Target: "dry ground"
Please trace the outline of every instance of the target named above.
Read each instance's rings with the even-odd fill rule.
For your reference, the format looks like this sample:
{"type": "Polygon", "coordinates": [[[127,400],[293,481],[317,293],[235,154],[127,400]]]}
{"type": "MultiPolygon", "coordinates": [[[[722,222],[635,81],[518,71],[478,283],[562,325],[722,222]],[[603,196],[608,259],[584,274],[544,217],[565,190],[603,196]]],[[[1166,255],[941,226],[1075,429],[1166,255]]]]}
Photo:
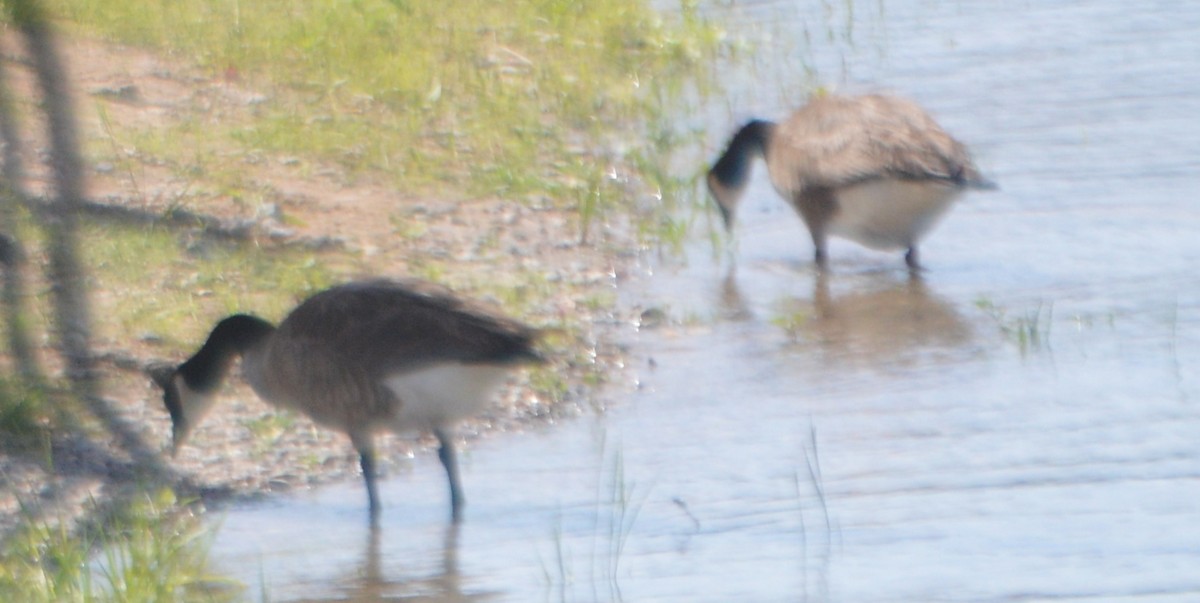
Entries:
{"type": "MultiPolygon", "coordinates": [[[[540,274],[559,292],[535,306],[535,315],[521,317],[534,324],[551,324],[568,315],[581,331],[570,338],[576,360],[562,359],[554,369],[569,377],[566,400],[542,400],[530,392],[525,377],[515,379],[491,414],[461,429],[467,439],[495,429],[518,430],[568,416],[597,401],[595,391],[583,385],[586,374],[611,374],[622,362],[612,334],[623,321],[584,299],[592,295],[611,296],[637,250],[622,224],[595,224],[588,245],[580,244],[576,213],[551,199],[477,200],[415,198],[382,183],[384,179],[308,159],[230,149],[231,158],[242,163],[260,197],[254,202],[224,194],[203,179],[184,179],[158,159],[121,148],[130,160],[125,165],[91,162],[87,176],[90,200],[115,209],[116,215],[162,216],[173,208],[212,218],[219,227],[242,233],[266,248],[295,241],[333,249],[320,254],[344,279],[367,275],[408,276],[416,264],[431,258],[452,264],[456,283],[470,283],[540,274]]],[[[160,455],[169,438],[169,421],[159,394],[136,368],[154,360],[179,360],[150,341],[131,335],[96,341],[98,350],[125,363],[104,363],[104,396],[114,412],[161,465],[160,473],[130,461],[129,446],[104,429],[57,433],[47,448],[0,450],[0,529],[13,525],[21,510],[43,518],[75,518],[90,500],[106,501],[135,485],[163,478],[210,503],[334,480],[357,480],[357,461],[344,436],[315,428],[301,417],[278,417],[243,386],[232,387],[176,460],[160,455]]],[[[82,140],[112,145],[112,133],[136,125],[167,126],[181,119],[212,123],[249,119],[264,96],[226,73],[211,77],[198,69],[141,50],[59,36],[73,86],[82,140]]],[[[32,74],[12,31],[0,40],[8,83],[23,106],[27,187],[36,196],[47,189],[45,145],[40,141],[32,74]]],[[[385,471],[396,472],[429,442],[411,438],[381,437],[380,456],[385,471]]],[[[205,236],[198,227],[178,228],[181,241],[205,236]]],[[[91,295],[100,300],[117,294],[94,281],[91,295]]],[[[48,344],[41,352],[44,363],[55,364],[48,344]]],[[[35,259],[26,269],[34,276],[42,270],[35,259]]],[[[433,455],[420,454],[420,462],[435,462],[433,455]]]]}

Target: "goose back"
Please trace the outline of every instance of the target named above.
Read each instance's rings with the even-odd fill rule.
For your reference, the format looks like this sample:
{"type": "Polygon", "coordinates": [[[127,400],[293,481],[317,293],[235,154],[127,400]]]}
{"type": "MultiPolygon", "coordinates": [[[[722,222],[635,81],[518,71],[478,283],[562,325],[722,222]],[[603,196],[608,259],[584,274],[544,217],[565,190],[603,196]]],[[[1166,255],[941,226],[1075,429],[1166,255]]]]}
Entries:
{"type": "Polygon", "coordinates": [[[338,286],[314,295],[291,312],[281,323],[262,354],[260,394],[281,405],[297,407],[319,422],[355,433],[381,426],[404,428],[427,426],[396,424],[401,406],[420,402],[401,399],[388,380],[438,367],[456,366],[473,367],[488,373],[490,368],[542,360],[533,347],[538,331],[453,295],[449,290],[425,282],[376,280],[338,286]]]}
{"type": "Polygon", "coordinates": [[[775,130],[775,135],[768,148],[766,158],[772,184],[787,199],[810,189],[834,189],[881,178],[894,178],[906,180],[940,180],[952,185],[975,186],[987,184],[974,165],[965,146],[943,130],[928,113],[911,101],[893,96],[875,95],[852,97],[824,95],[816,97],[795,112],[775,130]]]}

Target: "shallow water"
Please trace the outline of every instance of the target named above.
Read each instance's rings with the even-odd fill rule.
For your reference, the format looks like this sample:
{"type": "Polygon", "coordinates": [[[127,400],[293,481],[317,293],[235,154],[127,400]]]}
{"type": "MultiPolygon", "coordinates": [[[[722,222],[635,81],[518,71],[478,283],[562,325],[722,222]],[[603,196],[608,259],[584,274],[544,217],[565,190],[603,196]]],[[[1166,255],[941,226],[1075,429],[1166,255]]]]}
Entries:
{"type": "Polygon", "coordinates": [[[418,458],[412,472],[386,481],[381,533],[367,530],[362,485],[350,483],[227,513],[212,551],[220,569],[248,584],[251,599],[379,601],[1200,601],[1200,215],[1194,206],[1200,183],[1200,5],[1160,2],[1013,3],[914,0],[890,3],[744,2],[708,10],[757,45],[752,68],[739,69],[723,97],[691,117],[709,133],[705,159],[749,116],[778,117],[803,96],[811,75],[842,90],[893,90],[917,99],[972,148],[983,169],[1003,190],[969,195],[922,246],[923,278],[910,280],[901,257],[835,242],[829,276],[815,274],[807,233],[757,170],[731,249],[711,249],[700,218],[686,260],[644,267],[652,276],[620,290],[625,307],[665,310],[666,325],[629,334],[639,387],[611,412],[525,433],[500,435],[472,445],[462,462],[468,505],[462,529],[448,531],[444,474],[433,455],[418,458]]]}

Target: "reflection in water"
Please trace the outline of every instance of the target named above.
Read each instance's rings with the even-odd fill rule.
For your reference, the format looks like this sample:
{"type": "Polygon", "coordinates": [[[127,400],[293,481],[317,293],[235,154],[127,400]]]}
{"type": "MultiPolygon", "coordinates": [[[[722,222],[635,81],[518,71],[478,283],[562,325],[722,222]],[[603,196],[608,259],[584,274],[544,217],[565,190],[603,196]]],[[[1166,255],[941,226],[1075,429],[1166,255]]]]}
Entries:
{"type": "Polygon", "coordinates": [[[736,273],[736,262],[730,266],[722,283],[717,304],[721,318],[732,321],[744,321],[753,319],[754,314],[738,287],[736,273]]]}
{"type": "Polygon", "coordinates": [[[908,363],[921,359],[928,360],[927,352],[960,352],[966,348],[972,337],[972,330],[950,303],[931,293],[923,279],[914,276],[897,283],[871,284],[867,287],[835,295],[831,290],[830,276],[822,273],[815,278],[811,316],[798,328],[804,338],[815,343],[838,359],[861,359],[870,362],[908,363]]]}
{"type": "Polygon", "coordinates": [[[463,594],[461,586],[461,579],[458,568],[458,553],[459,525],[452,524],[446,527],[443,544],[441,571],[435,574],[407,580],[389,580],[384,573],[380,545],[382,529],[376,526],[369,529],[366,549],[360,566],[354,574],[335,582],[334,592],[317,596],[306,596],[291,600],[299,603],[308,602],[338,601],[360,603],[395,601],[436,603],[451,603],[487,600],[493,598],[485,594],[463,594]]]}
{"type": "MultiPolygon", "coordinates": [[[[775,302],[770,320],[792,335],[798,343],[808,346],[815,344],[831,360],[854,362],[905,364],[940,353],[961,355],[964,351],[972,353],[973,330],[951,303],[930,292],[927,283],[918,275],[907,275],[902,279],[896,279],[891,272],[856,275],[831,275],[817,270],[813,277],[813,292],[811,298],[785,297],[775,302]],[[838,279],[839,290],[835,292],[834,279],[838,279]]],[[[723,318],[736,321],[753,319],[752,303],[746,299],[738,285],[735,268],[731,268],[721,284],[718,303],[723,318]]]]}

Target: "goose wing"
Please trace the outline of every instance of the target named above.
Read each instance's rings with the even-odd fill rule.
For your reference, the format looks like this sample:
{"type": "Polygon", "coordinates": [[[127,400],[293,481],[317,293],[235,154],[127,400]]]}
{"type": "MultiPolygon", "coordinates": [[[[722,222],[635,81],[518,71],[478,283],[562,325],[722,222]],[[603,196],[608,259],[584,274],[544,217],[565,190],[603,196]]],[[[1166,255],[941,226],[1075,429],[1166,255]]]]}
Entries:
{"type": "Polygon", "coordinates": [[[395,412],[393,395],[380,383],[396,374],[419,370],[441,362],[504,364],[542,361],[533,346],[539,331],[455,295],[448,290],[425,282],[380,280],[346,284],[320,292],[299,305],[281,323],[270,340],[264,386],[270,398],[281,405],[298,407],[319,422],[354,430],[395,412]]]}
{"type": "Polygon", "coordinates": [[[503,364],[541,359],[533,347],[538,331],[483,306],[457,296],[443,287],[420,281],[375,280],[347,284],[323,291],[305,301],[283,321],[275,338],[276,342],[290,341],[309,348],[324,349],[340,363],[350,364],[375,375],[416,369],[438,362],[489,363],[503,364]]]}

